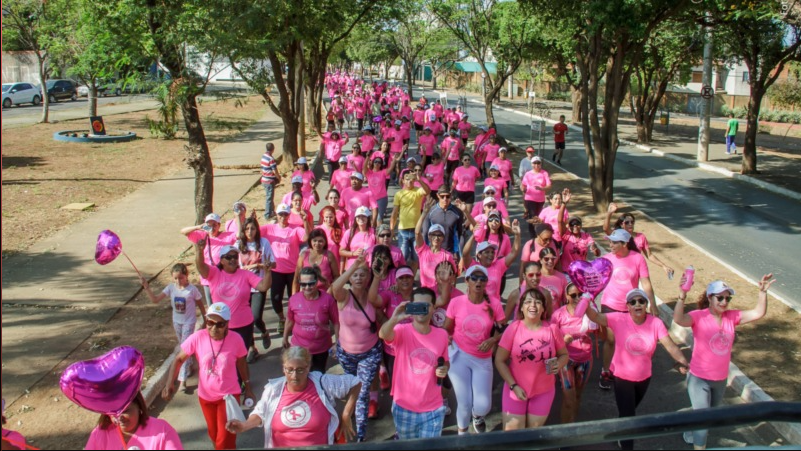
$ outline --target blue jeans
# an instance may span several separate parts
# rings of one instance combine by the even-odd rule
[[[377,205],[377,222],[378,224],[382,223],[385,216],[388,204],[388,197],[384,197],[376,201]]]
[[[414,229],[399,229],[397,233],[398,245],[407,263],[418,260],[415,250],[415,233]]]
[[[727,380],[714,381],[703,379],[689,373],[687,376],[687,382],[688,392],[693,409],[696,410],[719,406],[722,402],[726,388]],[[696,430],[692,432],[694,446],[706,446],[708,433],[708,430]]]
[[[274,213],[274,184],[261,184],[264,188],[266,197],[265,204],[265,211],[264,215],[265,219],[269,219]]]
[[[727,135],[726,138],[726,153],[732,153],[736,154],[736,145],[735,141],[736,135]]]

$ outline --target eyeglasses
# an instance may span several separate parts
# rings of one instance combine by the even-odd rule
[[[527,272],[526,277],[531,278],[537,277],[541,276],[541,272],[536,272],[538,273],[528,273]]]
[[[639,305],[645,305],[649,302],[645,299],[641,298],[635,298],[628,301],[628,305],[632,306]]]
[[[226,254],[221,257],[221,259],[232,260],[238,259],[238,254]]]
[[[632,219],[630,220],[626,220],[622,222],[623,224],[628,225],[633,225],[635,222],[636,221]]]
[[[430,234],[429,237],[431,239],[444,239],[444,235],[440,234],[436,233],[438,234]]]
[[[723,302],[724,300],[728,303],[732,302],[733,296],[712,295],[711,297],[712,297],[716,298],[717,302]]]
[[[488,222],[500,222],[500,219],[496,217],[493,217],[488,219]]]
[[[303,283],[305,282],[300,282],[299,285],[302,288],[310,288],[316,286],[318,282],[315,279],[314,281]]]
[[[558,259],[555,257],[543,257],[541,260],[548,262],[555,261]]]
[[[285,373],[290,374],[302,374],[306,373],[308,369],[306,368],[290,368],[284,367],[283,369]]]
[[[572,294],[571,294],[566,295],[572,299],[575,299],[579,297],[581,294],[579,293],[574,293]]]
[[[205,325],[209,328],[224,328],[228,325],[228,321],[217,321],[217,322],[210,320],[206,320]]]
[[[486,282],[488,281],[488,277],[481,275],[472,275],[467,279],[469,280],[477,283],[482,282]]]
[[[383,233],[378,235],[379,238],[390,238],[391,236],[391,234]]]

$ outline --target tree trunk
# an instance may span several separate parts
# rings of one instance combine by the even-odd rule
[[[188,136],[188,144],[184,146],[187,153],[187,163],[193,169],[195,177],[195,187],[194,194],[196,219],[195,223],[200,224],[204,222],[205,216],[213,211],[213,167],[205,134],[200,119],[196,96],[190,94],[181,104],[181,110]]]
[[[581,92],[572,86],[570,87],[571,91],[572,112],[572,116],[571,123],[576,124],[582,123],[581,108]]]
[[[95,82],[93,81],[89,86],[88,98],[89,114],[91,116],[97,116],[97,107],[98,101],[97,94],[98,90]]]
[[[37,56],[40,84],[42,96],[42,113],[40,123],[49,123],[49,110],[50,102],[46,84],[47,78],[47,73],[45,67],[45,59],[36,51]]]
[[[432,90],[436,90],[437,88],[437,77],[433,74],[433,70],[432,73]]]
[[[413,66],[405,61],[404,64],[407,86],[409,97],[410,99],[414,99],[413,92],[413,85],[414,81]]]
[[[741,174],[758,174],[757,166],[756,145],[756,141],[758,130],[758,119],[761,102],[765,92],[764,89],[752,85],[747,114],[747,126],[745,134],[745,141],[743,147],[743,155],[741,169]]]

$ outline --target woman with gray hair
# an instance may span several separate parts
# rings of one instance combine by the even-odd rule
[[[281,447],[297,447],[334,444],[335,433],[339,426],[349,440],[355,433],[351,419],[354,411],[361,384],[358,377],[350,375],[329,375],[310,370],[312,356],[306,348],[295,346],[283,350],[282,357],[284,377],[271,380],[267,383],[261,398],[246,421],[231,420],[226,423],[226,428],[229,432],[238,434],[257,427],[264,427],[265,449]],[[347,399],[341,417],[336,413],[336,399]]]

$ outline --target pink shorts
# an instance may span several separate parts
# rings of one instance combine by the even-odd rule
[[[508,414],[522,416],[526,415],[539,416],[548,416],[550,412],[553,401],[555,397],[555,386],[546,392],[529,397],[527,401],[520,401],[514,393],[510,390],[508,385],[504,384],[502,400],[502,411]]]

